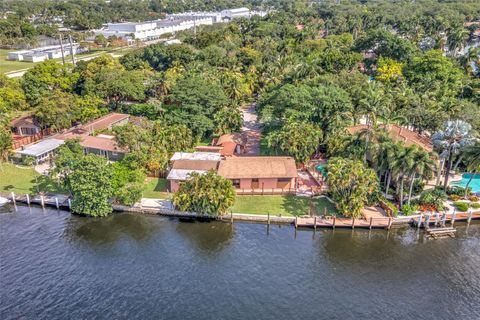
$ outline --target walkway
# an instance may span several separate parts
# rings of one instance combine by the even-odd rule
[[[243,118],[244,122],[242,129],[241,129],[247,140],[247,143],[245,147],[245,155],[260,155],[260,146],[261,126],[258,120],[256,112],[256,106],[254,102],[250,105],[240,108],[243,114]]]

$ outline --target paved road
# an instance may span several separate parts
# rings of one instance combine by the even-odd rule
[[[261,126],[259,122],[258,123],[257,114],[255,108],[255,103],[242,107],[241,110],[243,114],[244,123],[242,129],[242,133],[244,133],[247,139],[247,144],[244,152],[248,155],[260,155],[260,148]]]

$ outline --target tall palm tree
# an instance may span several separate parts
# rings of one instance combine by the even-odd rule
[[[393,170],[396,177],[397,185],[397,191],[399,198],[400,209],[403,205],[404,183],[406,178],[412,170],[415,164],[415,152],[416,152],[415,148],[409,147],[403,147],[395,160],[393,165],[394,169]]]
[[[465,190],[465,198],[467,195],[469,186],[474,177],[480,172],[480,142],[477,141],[477,143],[473,145],[466,148],[464,154],[464,158],[465,156],[467,166],[467,170],[471,172],[471,175],[469,180],[466,185]]]
[[[472,129],[471,125],[461,120],[455,120],[453,121],[446,121],[444,124],[444,129],[433,134],[432,139],[434,145],[440,152],[440,158],[446,161],[445,166],[446,170],[444,184],[444,189],[445,191],[448,185],[449,175],[452,167],[453,157],[459,153],[462,148],[472,145],[476,141],[472,134]]]
[[[432,175],[434,171],[435,166],[435,162],[432,158],[432,154],[429,154],[423,150],[415,146],[414,148],[415,150],[413,157],[413,166],[409,169],[411,169],[410,176],[410,183],[408,199],[408,204],[410,205],[415,178],[419,178],[422,180],[429,179]]]

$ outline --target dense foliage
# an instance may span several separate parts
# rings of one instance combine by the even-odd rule
[[[194,212],[216,216],[220,214],[225,214],[229,208],[233,206],[235,199],[235,190],[232,181],[219,176],[213,171],[210,171],[205,174],[192,173],[188,180],[181,182],[179,190],[173,195],[173,203],[178,210],[190,212]]]

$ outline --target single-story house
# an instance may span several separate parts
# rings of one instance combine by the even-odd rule
[[[26,116],[25,116],[12,120],[10,124],[12,133],[19,136],[31,136],[37,134],[41,132],[41,127],[39,121],[34,117],[30,115]]]
[[[17,153],[23,156],[28,154],[24,150],[34,150],[34,154],[38,154],[38,159],[37,163],[45,160],[54,155],[54,149],[58,148],[67,139],[79,139],[81,144],[84,148],[85,153],[92,153],[104,156],[109,160],[113,161],[120,160],[125,154],[127,150],[120,148],[113,136],[99,134],[98,136],[92,136],[91,134],[98,130],[112,129],[114,126],[126,124],[129,120],[129,115],[117,113],[111,113],[83,125],[72,128],[65,132],[57,134],[48,139],[43,140],[17,151]],[[46,152],[49,154],[40,153],[36,150],[45,151],[45,146],[54,148]],[[62,143],[54,143],[50,140],[62,141]]]
[[[231,180],[236,189],[283,189],[296,188],[297,172],[295,161],[292,157],[266,157],[257,156],[255,157],[230,157],[220,161],[217,174]]]
[[[399,142],[403,142],[407,146],[416,145],[422,148],[426,151],[429,152],[433,151],[433,146],[430,138],[426,136],[418,134],[418,133],[398,125],[394,124],[388,125],[380,125],[380,129],[381,128],[385,129],[388,133],[390,138],[394,141]],[[347,127],[347,131],[352,134],[368,129],[368,125],[356,125],[356,126]]]
[[[57,148],[64,144],[64,141],[59,139],[49,138],[50,139],[45,139],[38,142],[32,145],[26,147],[22,147],[22,149],[16,152],[23,157],[30,156],[34,158],[36,164],[50,160],[55,154]]]
[[[179,186],[182,181],[189,179],[190,174],[195,172],[201,174],[205,173],[209,170],[217,171],[219,161],[213,160],[197,160],[181,159],[173,162],[172,167],[168,174],[167,179],[170,185],[170,191],[174,192],[178,191]]]
[[[93,153],[107,158],[107,160],[114,161],[119,161],[124,157],[127,152],[127,150],[119,147],[116,141],[114,136],[104,135],[99,135],[97,136],[84,136],[80,137],[80,145],[84,147],[84,153],[87,154]]]

